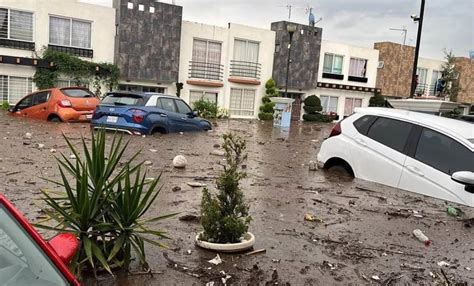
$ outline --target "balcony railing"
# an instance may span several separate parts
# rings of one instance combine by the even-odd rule
[[[230,76],[242,77],[246,77],[255,79],[259,79],[260,78],[261,70],[261,64],[259,63],[242,61],[232,60],[230,62]]]
[[[415,94],[421,96],[437,96],[436,91],[436,85],[422,84],[418,84],[415,90]]]
[[[189,68],[189,77],[192,78],[204,79],[211,80],[222,81],[223,73],[223,65],[219,64],[206,62],[190,61]]]

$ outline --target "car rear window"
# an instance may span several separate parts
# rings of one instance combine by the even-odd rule
[[[74,88],[65,88],[60,91],[65,95],[69,97],[79,98],[94,97],[95,95],[90,91],[86,89]]]
[[[366,135],[368,131],[368,130],[375,120],[376,118],[375,116],[367,115],[368,116],[364,116],[358,119],[353,123],[354,127],[358,130],[359,133]]]
[[[102,101],[103,104],[116,105],[127,105],[142,106],[145,104],[145,100],[142,96],[131,94],[108,94]]]

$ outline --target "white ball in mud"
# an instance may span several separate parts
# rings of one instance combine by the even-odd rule
[[[174,157],[173,162],[173,166],[176,168],[185,168],[187,164],[187,160],[184,156],[180,155],[178,155]]]

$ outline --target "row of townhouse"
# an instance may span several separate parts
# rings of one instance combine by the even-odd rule
[[[37,0],[8,1],[0,0],[0,98],[13,104],[21,97],[35,89],[32,79],[37,67],[49,64],[36,59],[43,48],[70,53],[95,62],[115,62],[121,70],[118,89],[176,94],[178,85],[183,84],[179,95],[190,104],[203,97],[216,102],[221,107],[227,109],[233,118],[256,118],[267,79],[275,79],[282,95],[294,98],[292,119],[299,120],[302,115],[302,102],[307,95],[319,95],[325,112],[335,112],[342,118],[352,113],[355,107],[367,106],[370,98],[375,92],[395,96],[407,93],[401,87],[406,71],[393,51],[392,43],[376,43],[373,49],[322,40],[322,28],[298,24],[291,45],[291,61],[288,82],[288,94],[284,94],[287,68],[289,35],[286,21],[272,23],[270,29],[263,29],[231,23],[226,28],[182,20],[183,7],[150,0],[114,0],[113,8],[82,3],[75,0],[49,0],[47,5]],[[432,83],[442,62],[420,59],[420,74],[425,83]],[[73,84],[69,78],[62,78],[57,86],[67,86]],[[397,68],[401,71],[394,75]],[[424,65],[430,68],[424,71]]]

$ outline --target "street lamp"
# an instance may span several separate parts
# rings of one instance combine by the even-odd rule
[[[288,90],[289,72],[291,60],[291,44],[294,32],[297,30],[297,25],[292,23],[288,23],[286,28],[289,34],[288,52],[287,65],[286,73],[285,92],[285,97],[288,97]]]
[[[424,14],[425,0],[421,0],[420,16],[419,16],[415,14],[411,15],[411,19],[412,18],[414,22],[418,22],[417,42],[416,43],[414,61],[413,67],[412,78],[410,94],[410,98],[414,97],[415,92],[417,83],[416,81],[418,60],[422,29],[423,19]]]

